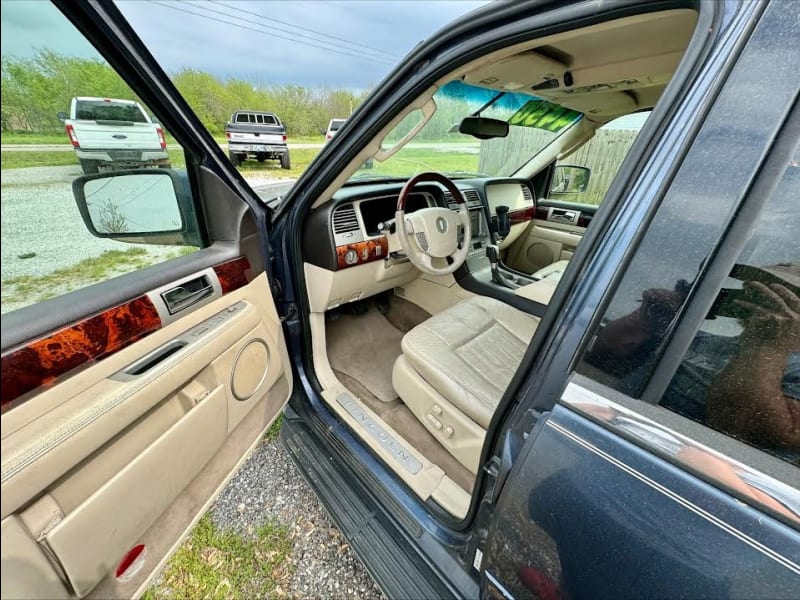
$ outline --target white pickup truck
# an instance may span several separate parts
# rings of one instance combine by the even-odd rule
[[[91,97],[74,97],[71,102],[69,117],[63,111],[58,115],[65,125],[65,129],[85,174],[97,173],[102,169],[139,168],[146,167],[170,167],[163,128],[153,121],[139,103],[131,100]]]

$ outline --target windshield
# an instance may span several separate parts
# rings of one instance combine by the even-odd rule
[[[109,100],[77,100],[75,107],[75,118],[79,120],[108,121],[120,121],[140,123],[148,122],[141,110],[136,104],[116,102]]]
[[[401,149],[383,161],[375,160],[369,162],[369,167],[361,169],[349,180],[375,179],[388,176],[407,178],[421,171],[437,171],[454,178],[481,176],[510,176],[581,118],[582,114],[542,101],[533,95],[492,90],[454,81],[441,87],[433,96],[436,107],[434,114],[417,132],[407,138],[424,118],[421,110],[412,111],[383,140],[381,148],[385,151],[402,143]],[[479,112],[481,116],[509,122],[509,133],[507,137],[482,140],[458,132],[458,125],[463,118]]]

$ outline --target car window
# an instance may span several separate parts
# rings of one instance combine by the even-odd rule
[[[18,17],[17,11],[25,10],[25,18],[59,23],[64,34],[44,47],[39,40],[4,41],[2,60],[2,186],[1,190],[2,248],[1,310],[3,314],[196,251],[198,247],[131,243],[112,239],[147,227],[164,232],[180,226],[171,180],[186,163],[183,151],[158,122],[147,122],[151,112],[98,53],[51,3],[10,3],[1,11],[4,25]],[[124,172],[146,172],[143,176],[118,177],[86,183],[87,216],[93,219],[102,238],[89,233],[73,193],[73,185],[79,177]]]
[[[110,99],[95,100],[85,99],[78,99],[75,103],[75,113],[74,118],[82,120],[127,122],[140,123],[147,123],[147,117],[138,105],[130,102],[112,100]]]
[[[796,151],[779,184],[756,220],[750,237],[705,320],[697,332],[660,402],[663,406],[792,462],[800,465],[800,246],[797,241],[800,228],[800,154]]]
[[[617,118],[599,128],[591,139],[572,154],[557,162],[548,198],[562,202],[596,205],[601,203],[635,140],[651,112],[647,111]]]
[[[241,114],[237,114],[236,118],[236,122],[239,123],[248,123],[249,121],[248,115],[240,113]]]

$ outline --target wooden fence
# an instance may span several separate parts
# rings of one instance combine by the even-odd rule
[[[558,200],[599,205],[611,184],[639,131],[624,129],[616,130],[598,130],[590,141],[559,163],[582,166],[592,169],[587,189],[584,193],[559,196]],[[483,141],[481,145],[478,170],[483,173],[511,173],[520,167],[529,158],[553,138],[554,134],[537,129],[512,127],[508,137]]]

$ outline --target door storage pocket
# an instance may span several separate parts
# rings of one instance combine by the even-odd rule
[[[61,565],[78,597],[85,596],[101,579],[114,570],[118,562],[200,471],[222,445],[226,436],[227,404],[224,386],[219,386],[118,473],[48,532],[44,540]]]

